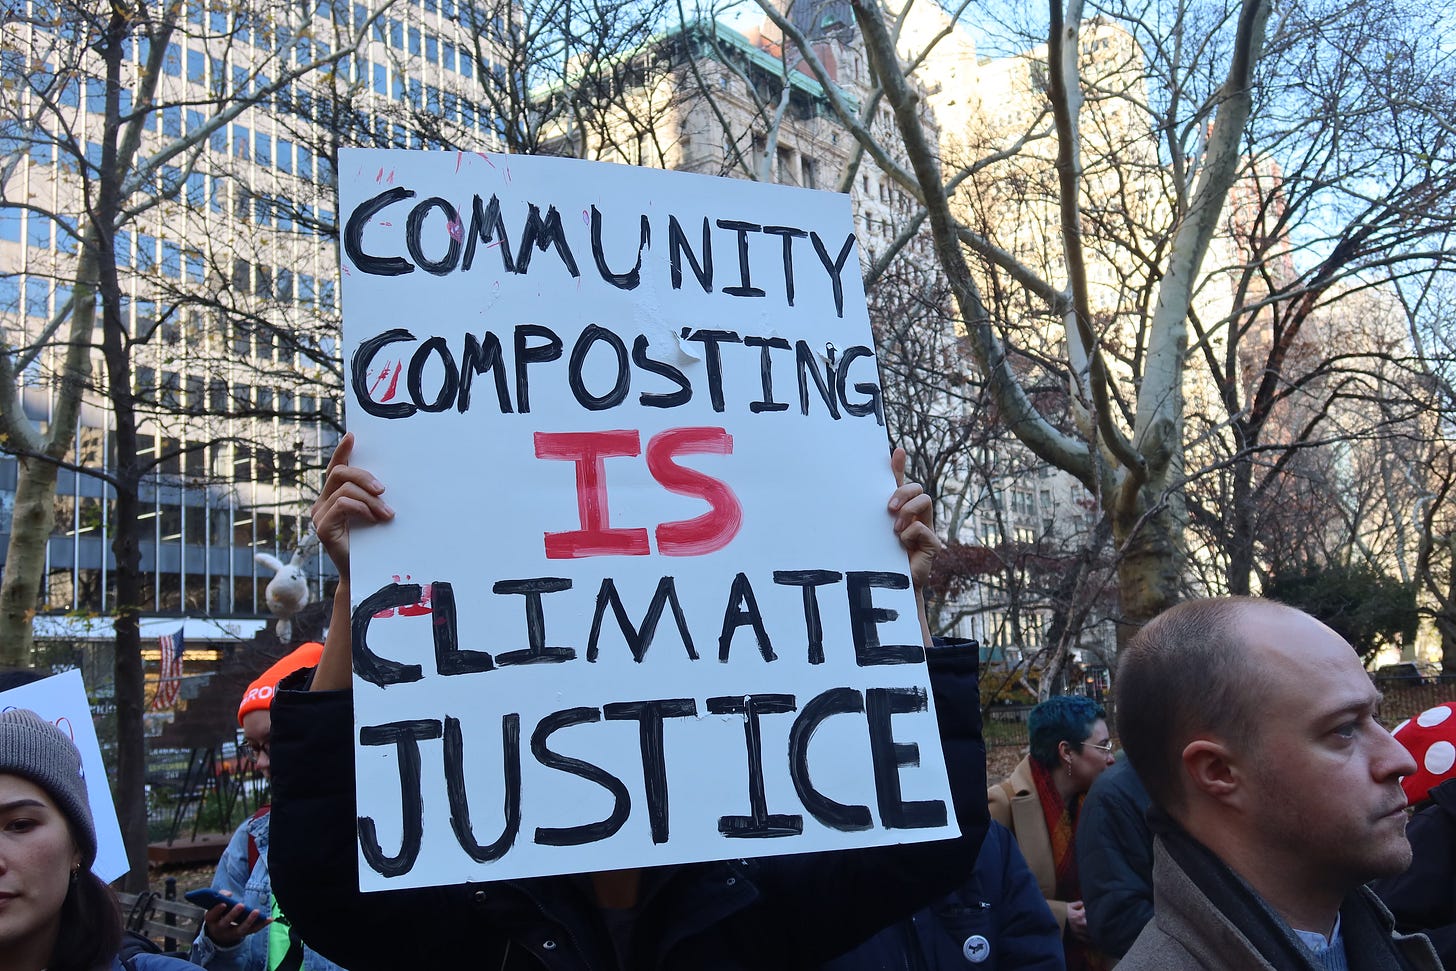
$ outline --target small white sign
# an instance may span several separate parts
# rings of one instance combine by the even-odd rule
[[[92,872],[108,883],[124,875],[130,869],[104,763],[95,730],[88,698],[80,671],[75,669],[31,683],[0,692],[0,710],[19,708],[29,709],[58,726],[75,744],[80,752],[90,806],[95,824],[98,849]]]
[[[344,336],[354,461],[386,482],[395,522],[355,532],[352,543],[356,748],[361,888],[374,890],[826,850],[953,837],[956,831],[905,555],[893,536],[886,502],[893,488],[875,358],[846,195],[561,158],[345,149],[340,155]]]

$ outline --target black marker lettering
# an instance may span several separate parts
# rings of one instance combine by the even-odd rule
[[[837,258],[831,260],[821,238],[817,232],[811,232],[810,236],[815,250],[831,281],[837,316],[843,318],[843,286],[841,275],[848,258],[854,247],[855,237],[853,233],[848,235]]]
[[[502,414],[509,414],[513,411],[509,394],[501,344],[495,333],[486,332],[482,340],[477,340],[473,334],[466,333],[464,340],[464,349],[460,370],[460,385],[457,403],[458,412],[464,413],[469,407],[474,376],[489,371],[493,372],[498,405]]]
[[[390,583],[365,598],[354,611],[351,618],[352,652],[353,667],[356,674],[365,680],[382,688],[392,684],[409,683],[421,680],[423,676],[421,666],[416,664],[406,665],[396,661],[379,657],[368,647],[367,635],[374,614],[395,608],[414,604],[420,600],[423,591],[419,584],[398,584]]]
[[[636,263],[631,270],[621,274],[611,271],[607,265],[603,251],[601,234],[602,226],[602,216],[598,208],[593,204],[590,209],[591,235],[591,246],[595,262],[599,272],[605,281],[622,290],[634,290],[639,284],[644,250],[650,246],[650,222],[644,213],[640,218],[640,237]]]
[[[669,259],[672,289],[682,289],[682,256],[685,254],[694,275],[705,293],[710,293],[713,289],[713,266],[710,227],[707,217],[702,218],[702,249],[703,257],[701,265],[694,254],[676,217],[669,215]]]
[[[803,828],[802,816],[795,814],[770,814],[767,809],[762,762],[762,739],[760,715],[791,712],[796,708],[795,696],[786,694],[767,694],[742,697],[719,697],[707,699],[706,706],[711,714],[743,714],[748,758],[748,777],[750,816],[724,815],[718,819],[719,833],[728,838],[771,838],[801,835]]]
[[[461,268],[467,271],[471,269],[475,258],[477,243],[489,244],[495,239],[502,259],[503,270],[514,274],[516,270],[502,217],[498,198],[493,194],[487,206],[483,210],[481,197],[477,194],[473,200],[473,209],[471,223],[467,235]]]
[[[598,784],[612,794],[614,801],[613,809],[607,818],[593,823],[557,828],[537,827],[533,841],[538,845],[559,846],[577,846],[606,839],[618,832],[629,816],[631,804],[629,791],[620,779],[595,764],[553,752],[546,744],[550,736],[563,728],[600,721],[601,715],[597,708],[579,707],[552,713],[541,720],[531,738],[531,751],[538,762],[544,766],[562,771]]]
[[[821,823],[837,831],[851,832],[867,830],[872,827],[872,818],[868,807],[861,805],[846,805],[830,799],[813,787],[808,770],[808,749],[814,734],[822,723],[833,715],[864,712],[864,702],[859,692],[846,686],[825,691],[804,705],[791,728],[789,746],[789,771],[797,794],[804,807]]]
[[[668,718],[689,717],[697,714],[696,702],[688,698],[607,704],[603,709],[606,720],[635,720],[639,722],[639,736],[645,788],[651,834],[654,844],[665,843],[669,837],[669,812],[667,779],[663,738],[663,719]]]
[[[773,395],[771,349],[789,349],[791,345],[786,339],[779,337],[764,337],[750,336],[744,338],[743,343],[748,347],[760,347],[760,374],[763,399],[749,403],[750,412],[755,413],[786,411],[789,407],[788,403],[775,402]]]
[[[691,384],[682,371],[672,365],[650,358],[647,353],[649,346],[648,338],[644,335],[638,335],[634,341],[632,356],[633,361],[638,367],[668,379],[678,385],[678,390],[665,394],[643,392],[639,397],[639,401],[644,407],[669,408],[687,403],[693,397]]]
[[[840,572],[825,570],[802,570],[798,571],[775,571],[772,578],[776,584],[801,587],[807,639],[807,659],[810,664],[820,664],[824,662],[822,621],[816,590],[818,586],[838,582],[843,578]]]
[[[557,360],[561,357],[563,346],[561,339],[550,329],[541,325],[525,323],[516,326],[514,337],[516,396],[519,411],[523,414],[530,412],[527,365],[534,363],[545,363]],[[527,343],[529,337],[543,338],[544,344],[532,346]]]
[[[528,648],[496,655],[496,663],[503,667],[516,664],[557,663],[575,659],[576,653],[572,647],[546,646],[542,594],[569,590],[572,586],[572,580],[564,578],[545,577],[529,579],[498,581],[491,588],[495,594],[519,594],[524,595]]]
[[[759,232],[761,227],[757,224],[742,221],[718,219],[716,223],[718,227],[737,233],[737,250],[740,274],[740,285],[723,287],[723,293],[736,296],[761,297],[765,295],[764,291],[751,285],[750,274],[748,232]]]
[[[742,341],[737,333],[731,331],[713,330],[697,330],[685,336],[685,340],[702,343],[705,348],[705,364],[709,383],[710,401],[715,412],[724,412],[724,398],[722,384],[722,365],[719,344],[723,342],[737,343]]]
[[[594,323],[584,329],[574,345],[569,361],[568,382],[574,396],[580,405],[590,411],[604,410],[619,405],[626,398],[630,384],[630,374],[627,350],[620,337],[613,332]],[[582,373],[586,358],[592,347],[597,342],[605,343],[614,351],[616,359],[616,377],[612,388],[604,396],[594,396],[586,389]]]
[[[598,644],[606,608],[610,607],[635,662],[641,663],[652,642],[664,607],[670,603],[676,625],[690,659],[696,660],[700,657],[695,650],[675,587],[674,577],[664,576],[660,580],[640,626],[634,628],[612,578],[604,578],[597,597],[586,655],[588,662],[596,662],[598,655]]]
[[[456,269],[461,253],[461,240],[448,232],[448,225],[459,223],[459,214],[452,204],[440,197],[430,197],[417,204],[408,215],[406,225],[406,243],[409,253],[419,267],[432,275],[443,276]],[[425,221],[433,209],[440,209],[447,221],[447,238],[449,243],[446,253],[441,259],[432,261],[424,254],[422,246],[422,233]]]
[[[460,846],[474,862],[485,863],[499,859],[511,848],[519,832],[521,813],[520,717],[518,713],[509,713],[502,716],[503,800],[503,827],[500,836],[488,845],[480,845],[474,835],[464,778],[463,737],[459,720],[449,716],[444,719],[444,769],[452,829]]]
[[[387,404],[375,401],[370,397],[369,380],[373,360],[378,351],[389,344],[415,340],[414,335],[410,331],[396,328],[364,340],[354,352],[350,362],[351,384],[355,398],[363,409],[369,414],[386,419],[408,418],[416,412],[415,405],[404,401]]]
[[[343,243],[346,255],[361,272],[372,275],[391,276],[411,273],[416,268],[401,256],[379,257],[364,253],[362,247],[362,237],[369,220],[386,208],[398,202],[415,196],[414,191],[396,186],[361,204],[351,213],[345,227]]]
[[[431,584],[431,610],[434,650],[437,672],[442,675],[450,676],[494,670],[494,664],[490,654],[484,651],[461,649],[458,644],[458,629],[456,605],[451,582],[437,581]]]
[[[365,746],[395,745],[401,793],[402,840],[399,854],[387,857],[378,841],[376,822],[372,817],[357,816],[357,828],[361,850],[369,866],[386,878],[395,877],[408,873],[416,861],[422,844],[423,828],[423,801],[421,789],[421,768],[420,741],[441,737],[442,727],[440,721],[427,719],[395,722],[382,725],[362,727],[359,731],[359,743]]]
[[[752,626],[759,650],[765,661],[773,662],[776,658],[750,583],[746,575],[740,572],[734,578],[724,616],[722,630],[719,640],[719,661],[726,663],[729,658],[729,652],[733,635],[742,626]]]
[[[805,341],[801,340],[795,344],[798,385],[801,414],[807,416],[809,412],[809,398],[807,377],[811,376],[822,400],[828,409],[832,418],[836,420],[840,419],[838,399],[831,386],[835,380],[836,369],[832,362],[827,365],[829,375],[828,384],[820,372],[816,356]]]
[[[868,396],[868,400],[858,403],[852,403],[847,399],[845,387],[848,379],[849,367],[854,360],[863,357],[871,358],[871,373],[873,373],[873,353],[869,348],[862,346],[853,346],[845,350],[841,359],[835,381],[837,395],[848,413],[857,417],[874,414],[879,425],[884,426],[884,419],[879,386],[871,382],[856,382],[854,386],[855,390]]]
[[[782,239],[782,259],[784,271],[785,291],[786,299],[788,306],[794,306],[795,298],[795,285],[793,269],[792,244],[793,239],[806,237],[807,233],[800,229],[783,226],[764,226],[761,232],[771,235],[779,235]]]
[[[538,205],[529,202],[527,223],[523,232],[516,262],[516,272],[523,275],[527,272],[534,248],[545,252],[548,246],[553,246],[570,275],[574,278],[581,276],[567,242],[559,213],[554,206],[548,206],[547,215],[543,221]]]
[[[899,617],[899,611],[873,606],[873,588],[905,590],[910,587],[909,577],[903,574],[871,571],[851,571],[846,574],[846,584],[849,606],[851,628],[857,664],[861,666],[918,663],[924,660],[924,649],[922,644],[880,645],[877,625],[894,621]]]
[[[904,766],[919,766],[918,746],[913,743],[897,743],[892,737],[891,715],[923,712],[927,710],[927,696],[924,688],[871,688],[866,693],[866,710],[877,799],[882,825],[893,830],[945,826],[947,819],[946,805],[940,800],[903,802],[898,769]]]
[[[437,336],[430,338],[418,347],[412,356],[407,376],[407,388],[411,399],[422,412],[435,413],[447,410],[454,401],[459,385],[459,370],[444,338]],[[444,371],[442,382],[434,401],[426,403],[422,384],[423,374],[432,353],[438,355]]]

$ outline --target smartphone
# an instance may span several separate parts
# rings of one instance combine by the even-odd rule
[[[226,904],[230,907],[243,902],[237,898],[232,897],[210,888],[204,888],[186,892],[184,896],[186,900],[206,910],[210,910],[219,904]]]

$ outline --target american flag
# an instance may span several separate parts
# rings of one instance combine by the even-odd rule
[[[162,711],[172,709],[178,698],[182,676],[184,645],[183,628],[179,628],[175,633],[163,635],[159,638],[160,656],[160,677],[157,690],[151,705],[151,711]]]

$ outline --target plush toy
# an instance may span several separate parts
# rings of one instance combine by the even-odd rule
[[[255,560],[261,565],[274,571],[275,575],[269,582],[265,591],[265,598],[270,613],[277,618],[276,631],[281,642],[285,645],[291,643],[293,631],[291,618],[310,602],[310,591],[304,564],[317,546],[318,540],[316,534],[310,532],[293,554],[286,566],[278,558],[266,553],[255,553]]]

